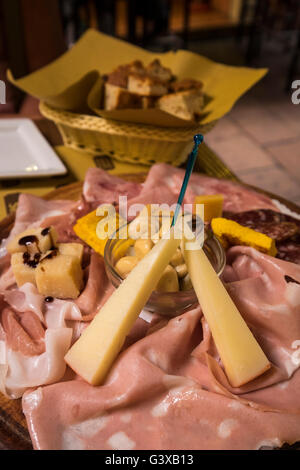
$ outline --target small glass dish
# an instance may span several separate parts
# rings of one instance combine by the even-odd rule
[[[170,317],[175,317],[197,306],[198,300],[194,290],[172,292],[165,292],[167,293],[153,291],[144,309],[152,313],[156,313]],[[128,239],[121,239],[115,238],[109,239],[106,244],[104,254],[105,267],[108,276],[114,287],[118,288],[123,279],[115,269],[115,265],[118,260],[127,253],[128,248],[132,245]],[[219,277],[222,273],[226,263],[226,257],[224,249],[218,240],[210,230],[206,235],[203,249]]]

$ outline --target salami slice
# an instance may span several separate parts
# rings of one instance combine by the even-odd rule
[[[236,213],[224,211],[223,216],[224,217],[237,222],[244,226],[252,228],[257,224],[266,223],[279,223],[286,220],[284,217],[284,214],[268,209],[259,209],[257,210],[253,210],[240,212]]]
[[[275,243],[278,251],[277,256],[277,257],[286,261],[288,261],[293,262],[297,264],[300,264],[300,235],[295,236],[290,239]]]
[[[259,232],[267,235],[273,239],[277,241],[281,241],[289,239],[296,235],[299,231],[297,225],[292,222],[283,222],[277,223],[264,223],[252,224],[254,225],[249,227]]]
[[[289,215],[268,209],[259,209],[257,210],[253,210],[240,212],[236,213],[224,211],[223,216],[239,223],[242,225],[252,227],[253,224],[264,223],[272,223],[291,222],[297,225],[300,230],[300,220],[297,219]]]
[[[227,218],[235,221],[242,225],[267,235],[276,240],[276,247],[278,251],[277,256],[280,259],[300,264],[300,221],[291,216],[268,209],[261,209],[257,210],[254,210],[236,213],[224,212],[223,216]]]

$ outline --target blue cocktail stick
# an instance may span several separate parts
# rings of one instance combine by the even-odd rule
[[[194,137],[194,146],[191,153],[190,153],[188,158],[186,170],[183,182],[181,188],[176,207],[171,226],[174,226],[181,208],[181,205],[183,201],[187,186],[190,176],[193,170],[196,159],[197,158],[198,150],[199,145],[203,142],[203,135],[197,133]]]

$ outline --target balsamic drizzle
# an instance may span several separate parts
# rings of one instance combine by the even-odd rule
[[[288,283],[291,282],[295,283],[299,285],[300,285],[300,282],[299,282],[293,278],[287,275],[284,276],[286,282]]]
[[[39,261],[42,263],[44,260],[48,259],[51,259],[56,256],[57,256],[58,252],[57,248],[51,248],[50,251],[51,249],[50,253],[49,253]]]
[[[41,235],[44,236],[48,235],[50,232],[50,227],[48,227],[44,228],[41,232]]]
[[[38,248],[38,238],[34,235],[27,235],[29,236],[25,236],[19,239],[18,244],[21,246],[25,246],[26,248],[31,245],[34,244],[36,244]]]
[[[30,253],[28,251],[23,254],[23,262],[29,266],[33,268],[36,268],[39,263],[41,255],[40,253],[35,253],[32,260]]]
[[[45,227],[41,232],[41,236],[45,236],[49,235],[51,243],[50,253],[41,259],[42,254],[40,249],[38,236],[32,235],[28,235],[23,237],[19,239],[18,244],[21,246],[25,246],[26,250],[23,255],[23,263],[35,269],[39,263],[46,259],[51,259],[58,254],[57,248],[54,245],[52,236],[51,231],[51,227]],[[32,244],[35,244],[38,251],[38,253],[31,255],[29,249]]]
[[[45,236],[49,235],[51,244],[51,246],[50,250],[54,250],[55,248],[55,246],[53,240],[51,229],[51,227],[47,227],[45,228],[41,231],[41,235],[44,236]]]

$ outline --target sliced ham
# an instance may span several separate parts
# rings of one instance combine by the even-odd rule
[[[102,258],[88,249],[85,258],[86,286],[77,301],[56,299],[46,304],[33,285],[26,284],[17,290],[9,265],[9,257],[0,259],[0,386],[2,391],[14,399],[23,395],[23,407],[34,446],[38,449],[255,449],[262,447],[279,447],[283,442],[293,443],[300,438],[299,360],[300,266],[264,255],[248,247],[230,248],[223,278],[229,293],[272,363],[271,371],[237,390],[230,387],[208,326],[199,307],[170,321],[142,312],[127,338],[120,354],[103,386],[92,387],[66,369],[63,357],[113,290],[107,279]],[[31,225],[40,226],[54,225],[59,232],[59,242],[78,241],[72,229],[76,219],[101,203],[119,204],[119,196],[128,195],[128,209],[135,204],[160,203],[176,204],[185,171],[165,164],[159,164],[152,167],[144,184],[130,183],[98,169],[91,169],[87,172],[81,201],[47,201],[28,195],[21,195],[12,237]],[[277,210],[270,199],[229,181],[222,181],[193,173],[184,203],[192,203],[196,194],[223,193],[225,198],[224,210],[235,212],[259,208]]]
[[[11,255],[7,253],[4,256],[0,257],[0,294],[6,290],[7,289],[15,285],[15,279],[12,271],[10,262],[11,258]]]
[[[4,297],[7,303],[17,312],[24,312],[29,311],[35,313],[41,322],[44,323],[43,309],[44,303],[44,296],[40,295],[34,285],[30,283],[26,283],[19,288],[4,291]]]
[[[93,387],[80,380],[66,382],[41,388],[35,391],[26,393],[23,398],[23,409],[25,413],[34,445],[36,449],[106,449],[113,450],[164,449],[257,449],[263,446],[279,446],[284,442],[294,442],[299,436],[300,431],[299,414],[295,412],[273,410],[264,411],[264,407],[251,407],[231,397],[208,390],[201,382],[205,367],[200,361],[197,368],[191,353],[201,336],[199,311],[195,311],[170,321],[167,326],[136,343],[121,355],[103,386]],[[300,407],[298,394],[295,394],[294,406]],[[53,404],[50,421],[47,412],[51,403]],[[191,368],[187,369],[187,363],[191,361]]]
[[[23,192],[19,197],[14,226],[9,236],[8,241],[31,226],[39,226],[44,219],[51,217],[65,215],[71,212],[77,203],[73,201],[63,200],[59,200],[47,201],[41,198]]]
[[[220,193],[224,195],[224,210],[235,212],[239,212],[244,210],[263,209],[269,209],[278,210],[270,198],[254,191],[248,189],[237,183],[230,181],[216,179],[197,173],[193,173],[190,178],[184,202],[188,204],[192,204],[194,200],[195,195]],[[152,191],[156,191],[159,188],[167,187],[172,193],[178,197],[184,175],[185,170],[176,168],[166,164],[156,164],[150,170],[143,188],[141,195]]]
[[[48,328],[45,332],[45,337],[44,341],[45,347],[45,352],[35,355],[26,356],[20,351],[12,350],[4,341],[0,342],[0,351],[3,351],[0,355],[0,390],[10,398],[18,398],[22,396],[27,389],[37,387],[41,385],[57,382],[63,378],[66,370],[66,365],[63,359],[71,344],[72,332],[72,328]]]
[[[228,252],[228,264],[230,268],[230,281],[225,284],[243,316],[272,363],[272,370],[241,388],[233,390],[229,385],[207,324],[198,308],[172,320],[158,329],[154,329],[121,353],[103,386],[92,387],[80,379],[44,387],[23,396],[23,407],[35,448],[42,449],[254,449],[265,447],[279,447],[285,442],[292,443],[300,438],[300,397],[298,391],[300,383],[300,360],[298,351],[300,300],[300,267],[262,254],[251,248],[235,247]],[[50,403],[54,404],[50,424],[47,412]],[[285,275],[292,278],[297,282],[286,282]],[[228,280],[226,271],[223,280]]]
[[[15,312],[8,308],[3,308],[1,315],[1,323],[6,335],[6,343],[8,347],[14,351],[18,351],[25,356],[32,356],[41,354],[45,351],[44,342],[44,330],[38,318],[30,312],[24,312],[19,319]]]
[[[111,295],[113,288],[106,275],[104,261],[102,257],[96,253],[92,253],[89,267],[87,268],[87,272],[85,288],[76,301],[77,305],[85,316],[83,317],[84,321],[91,320],[98,310],[105,302],[106,299]]]
[[[19,398],[27,388],[34,387],[63,379],[66,369],[64,356],[71,345],[79,336],[82,331],[81,326],[83,318],[80,310],[73,301],[56,299],[51,303],[44,303],[44,297],[39,295],[35,287],[28,282],[19,289],[6,291],[0,298],[0,390],[11,398]]]
[[[49,328],[45,329],[38,316],[33,311],[15,312],[5,300],[3,296],[0,296],[0,391],[11,398],[19,398],[29,388],[45,384],[54,382],[62,378],[65,372],[66,367],[63,357],[71,345],[72,329],[68,328]]]
[[[120,195],[126,195],[130,199],[138,195],[141,190],[142,186],[138,183],[125,181],[125,180],[109,174],[104,170],[96,168],[89,168],[86,174],[83,189],[83,195],[86,201],[90,203],[96,203],[100,204],[105,203],[118,204],[118,199]]]

